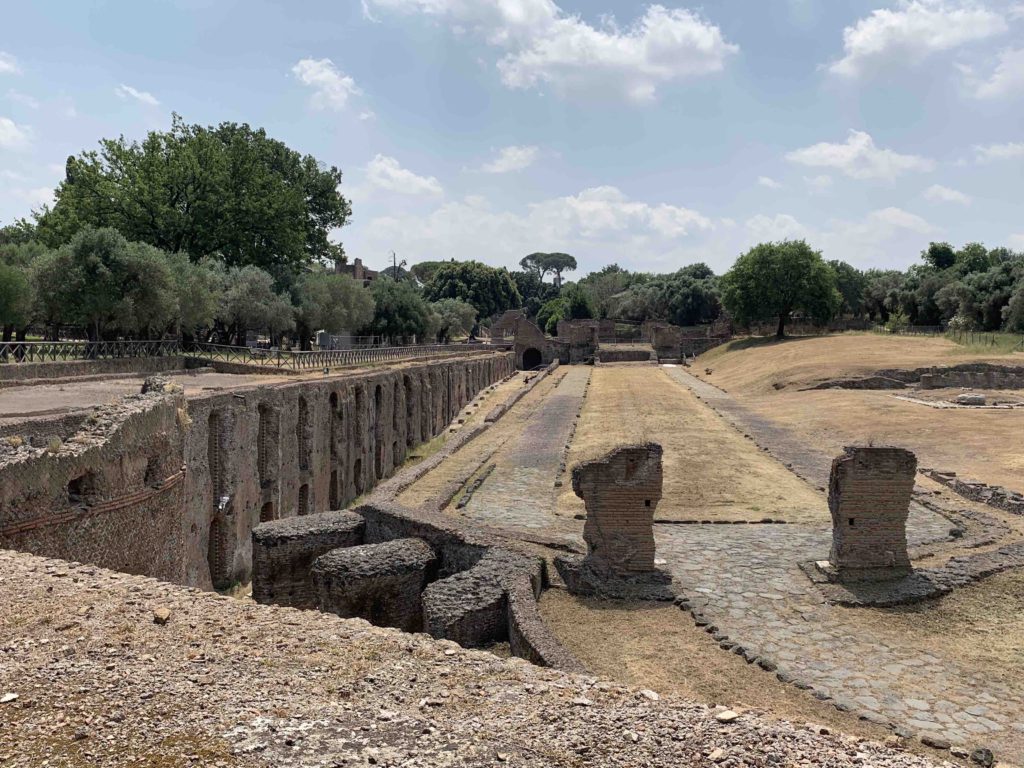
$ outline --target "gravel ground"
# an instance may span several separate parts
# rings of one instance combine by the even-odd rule
[[[924,766],[937,764],[892,748],[828,733],[827,729],[772,722],[753,712],[735,713],[579,676],[571,676],[437,641],[322,614],[255,605],[140,577],[0,550],[0,764],[7,766],[424,766]]]

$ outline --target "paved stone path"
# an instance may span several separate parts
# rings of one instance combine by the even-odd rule
[[[1024,753],[1024,688],[995,678],[982,680],[952,659],[905,646],[899,637],[873,632],[858,621],[858,612],[826,605],[821,594],[798,569],[798,563],[827,557],[832,535],[826,526],[791,525],[783,526],[657,526],[658,556],[666,559],[680,589],[728,641],[777,664],[783,678],[790,679],[873,721],[893,724],[920,735],[931,734],[958,744],[987,745],[1006,758],[1019,759]],[[669,376],[693,390],[703,401],[808,481],[822,487],[827,483],[831,458],[807,448],[779,427],[747,410],[729,395],[679,369],[668,369]],[[947,519],[914,503],[908,521],[908,543],[913,547],[945,538],[951,525]]]
[[[583,400],[592,369],[588,366],[574,366],[569,369],[557,387],[532,415],[519,435],[495,454],[493,461],[496,466],[462,511],[466,516],[481,522],[534,529],[552,529],[556,499],[555,478],[561,459]]]
[[[826,605],[821,595],[797,567],[798,562],[821,558],[829,549],[830,532],[803,526],[658,526],[656,536],[658,556],[665,559],[683,593],[727,638],[755,655],[774,661],[783,676],[812,687],[818,697],[831,697],[836,703],[876,722],[896,724],[919,734],[935,734],[955,743],[988,746],[1009,759],[1024,755],[1024,690],[997,679],[980,680],[953,660],[905,646],[897,636],[876,634],[858,622],[858,612]]]

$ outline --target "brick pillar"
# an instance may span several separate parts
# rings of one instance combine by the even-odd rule
[[[833,523],[833,542],[829,560],[838,581],[881,581],[904,577],[912,571],[907,549],[906,524],[917,465],[916,456],[908,450],[891,447],[846,447],[844,454],[835,458],[832,464],[829,494],[829,506]]]

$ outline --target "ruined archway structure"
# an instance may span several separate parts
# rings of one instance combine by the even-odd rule
[[[259,523],[342,507],[392,473],[404,461],[407,450],[439,434],[478,391],[512,374],[514,366],[511,352],[481,352],[433,362],[412,363],[331,378],[242,387],[185,398],[178,387],[160,387],[96,409],[82,423],[66,428],[59,449],[25,448],[0,453],[0,546],[206,588],[250,580],[252,529]]]

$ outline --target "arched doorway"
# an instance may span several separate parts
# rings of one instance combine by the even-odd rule
[[[540,351],[535,348],[528,348],[523,352],[522,361],[522,370],[531,370],[538,367],[542,364],[542,356]]]

